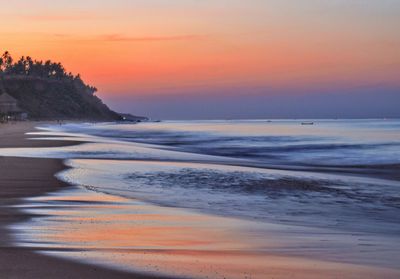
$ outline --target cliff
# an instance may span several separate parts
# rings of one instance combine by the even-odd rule
[[[0,93],[6,92],[17,100],[19,108],[28,113],[30,119],[76,119],[99,120],[120,120],[121,116],[117,113],[109,109],[95,94],[97,90],[95,87],[88,85],[81,79],[80,75],[74,75],[70,72],[67,72],[62,64],[53,62],[51,60],[43,61],[34,60],[30,57],[21,57],[18,61],[14,61],[9,52],[5,52],[0,58]]]
[[[71,80],[56,80],[47,78],[33,77],[14,75],[8,75],[3,78],[3,85],[4,89],[8,94],[17,99],[19,107],[24,111],[28,113],[30,119],[76,119],[99,120],[116,120],[120,119],[120,115],[111,110],[95,95],[93,91],[84,86],[79,86],[79,84]]]

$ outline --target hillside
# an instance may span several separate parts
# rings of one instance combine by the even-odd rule
[[[97,89],[84,83],[78,74],[75,76],[71,73],[67,73],[64,68],[60,63],[54,63],[50,61],[42,62],[23,57],[14,64],[12,57],[6,52],[0,59],[0,91],[6,92],[13,97],[18,100],[19,107],[28,114],[30,119],[76,119],[99,120],[116,120],[120,119],[120,115],[108,108],[95,94]]]

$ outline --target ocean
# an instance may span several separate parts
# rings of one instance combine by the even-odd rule
[[[128,124],[124,123],[87,123],[44,126],[41,133],[54,136],[72,137],[76,140],[89,143],[71,147],[24,150],[24,154],[68,159],[67,164],[72,168],[59,175],[60,178],[73,184],[84,185],[93,190],[131,198],[137,198],[160,205],[186,208],[222,215],[292,224],[297,224],[386,233],[400,233],[400,184],[394,177],[400,163],[400,120],[318,120],[312,125],[302,125],[303,120],[232,120],[228,121],[167,121],[159,123]]]
[[[266,236],[271,232],[271,225],[299,228],[302,238],[284,235],[294,229],[279,229],[280,241],[286,245],[294,241],[298,247],[311,241],[309,249],[285,248],[296,254],[321,256],[318,251],[322,242],[325,248],[323,256],[335,260],[342,259],[346,253],[353,253],[360,248],[369,251],[351,257],[353,262],[374,263],[395,266],[393,259],[399,255],[398,238],[400,234],[400,186],[398,173],[400,169],[400,120],[313,120],[313,125],[302,125],[306,120],[217,120],[213,121],[167,121],[156,123],[72,123],[61,125],[41,125],[40,131],[31,134],[50,140],[76,140],[80,145],[57,148],[35,148],[1,149],[1,155],[12,156],[62,158],[69,168],[58,174],[58,178],[80,188],[80,197],[90,193],[116,197],[133,202],[141,202],[157,207],[156,211],[175,210],[225,219],[243,221],[239,227],[248,227],[246,235],[256,238],[257,246],[267,240]],[[61,239],[55,232],[60,232],[60,222],[41,217],[34,222],[15,227],[31,245],[37,243],[41,232],[52,245]],[[30,200],[32,210],[43,207],[45,211],[34,212],[40,215],[49,215],[48,204],[54,202],[54,196],[43,200]],[[354,238],[358,244],[350,249],[347,241]],[[58,204],[55,209],[64,208],[65,204]],[[382,251],[378,260],[376,249]],[[43,226],[49,228],[49,232],[41,230]],[[30,233],[26,231],[33,227],[37,229]],[[62,193],[55,198],[60,201]],[[345,236],[338,240],[338,234]]]

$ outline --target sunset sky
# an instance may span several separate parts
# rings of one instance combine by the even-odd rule
[[[99,88],[98,95],[115,110],[159,118],[218,118],[385,117],[400,117],[400,0],[248,0],[85,0],[35,0],[25,1],[13,0],[1,8],[0,43],[2,51],[9,50],[14,57],[29,55],[37,59],[50,59],[62,62],[69,71],[81,74],[85,81]]]

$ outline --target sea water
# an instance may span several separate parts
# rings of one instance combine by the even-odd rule
[[[59,174],[60,178],[73,184],[82,185],[92,190],[132,198],[138,198],[158,205],[185,208],[213,214],[263,221],[351,230],[396,234],[400,233],[400,183],[394,178],[397,166],[400,162],[400,120],[318,120],[312,125],[302,125],[303,121],[287,120],[234,120],[228,121],[169,121],[158,123],[84,123],[42,127],[44,133],[88,142],[80,145],[60,148],[19,149],[23,156],[66,158],[71,169]],[[381,171],[387,168],[393,169],[391,173],[373,177],[373,170]]]
[[[40,132],[31,133],[32,137],[53,140],[74,140],[81,144],[68,147],[0,149],[0,155],[9,156],[62,158],[70,168],[56,175],[61,179],[79,187],[27,200],[23,208],[37,216],[30,221],[13,227],[19,245],[37,247],[47,253],[108,264],[119,267],[155,271],[139,265],[144,256],[152,262],[163,253],[152,256],[147,251],[167,251],[174,249],[196,254],[199,249],[206,251],[233,250],[245,253],[263,252],[261,258],[271,253],[382,266],[396,267],[400,251],[398,237],[400,233],[400,195],[397,171],[400,160],[400,120],[318,120],[312,125],[302,125],[303,120],[233,120],[229,121],[167,121],[159,123],[82,123],[42,126]],[[108,237],[107,231],[112,231],[118,235]],[[187,271],[186,275],[192,276],[194,271]],[[54,253],[54,247],[62,250]]]

